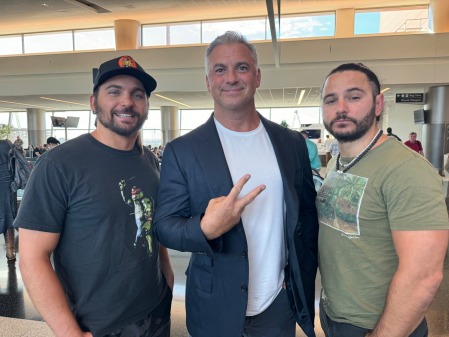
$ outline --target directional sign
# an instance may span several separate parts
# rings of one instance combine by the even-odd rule
[[[397,93],[396,96],[396,103],[417,103],[424,104],[424,94],[422,93]]]

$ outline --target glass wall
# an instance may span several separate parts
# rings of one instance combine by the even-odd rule
[[[359,11],[355,12],[354,35],[367,34],[380,34],[402,32],[428,32],[428,18],[429,14],[428,7],[416,7],[414,8],[406,9],[402,8],[398,9],[393,9],[374,11],[369,10]]]
[[[61,31],[59,32],[46,33],[28,34],[24,34],[24,53],[43,53],[48,52],[69,51],[73,51],[73,36],[72,31]]]
[[[281,22],[280,35],[281,39],[294,38],[307,38],[314,37],[335,36],[335,13],[321,13],[323,14],[309,15],[311,14],[303,15],[294,15],[282,17]]]
[[[209,43],[217,36],[230,29],[239,31],[251,41],[271,40],[271,33],[267,17],[255,17],[251,18],[188,22],[175,24],[171,23],[154,25],[143,24],[141,28],[142,46],[157,46],[187,44]],[[109,49],[115,49],[115,36],[113,27],[105,28],[62,31],[4,36],[0,36],[0,55],[12,55],[26,53],[39,53]],[[428,32],[428,6],[414,6],[416,7],[380,10],[356,10],[355,15],[354,35],[379,34],[401,32]],[[324,37],[335,35],[335,12],[322,13],[292,14],[281,16],[280,25],[277,29],[280,39]]]
[[[113,28],[105,28],[103,29],[99,29],[91,30],[93,29],[85,30],[79,30],[74,32],[74,50],[84,50],[107,49],[115,49],[115,32]]]
[[[0,55],[8,55],[21,54],[23,53],[22,46],[22,39],[21,35],[12,35],[10,36],[0,36]]]

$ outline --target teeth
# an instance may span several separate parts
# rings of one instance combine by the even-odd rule
[[[119,117],[132,117],[132,115],[128,114],[118,114]]]

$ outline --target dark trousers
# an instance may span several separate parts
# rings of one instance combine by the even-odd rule
[[[296,333],[296,323],[289,301],[286,290],[283,287],[281,291],[273,302],[268,308],[258,315],[246,317],[243,332],[243,337],[295,337]]]
[[[334,321],[329,318],[325,312],[323,307],[322,300],[320,300],[320,319],[321,325],[326,337],[363,337],[372,330],[363,328],[347,323],[342,323]],[[413,332],[409,337],[428,337],[428,329],[426,319],[424,319],[420,324]]]
[[[159,305],[145,318],[135,323],[128,325],[121,329],[109,334],[103,337],[170,337],[170,316],[172,296],[170,289],[167,289],[165,297]]]
[[[286,290],[283,287],[281,291],[270,306],[260,314],[253,316],[247,316],[245,320],[242,337],[296,337],[296,322],[288,299]],[[190,333],[188,337],[192,337]]]

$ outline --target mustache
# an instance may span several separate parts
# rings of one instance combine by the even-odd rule
[[[129,114],[134,116],[139,114],[132,108],[124,108],[124,109],[117,110],[119,109],[113,109],[111,112],[114,114]]]
[[[330,122],[330,126],[331,126],[337,121],[343,120],[350,121],[357,125],[358,123],[359,122],[355,119],[350,117],[347,117],[346,113],[340,113],[342,114],[338,114],[337,117]]]

